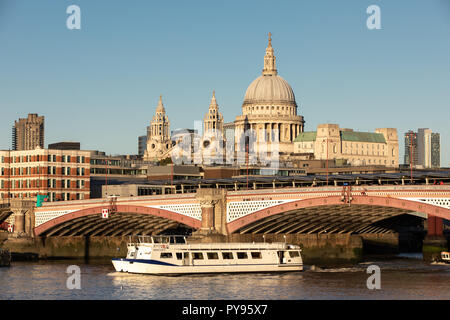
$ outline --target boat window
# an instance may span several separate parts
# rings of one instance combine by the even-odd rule
[[[299,252],[297,251],[289,251],[289,254],[291,258],[298,257],[299,257]]]
[[[193,259],[203,259],[203,253],[199,252],[193,252],[192,255],[193,255]]]
[[[164,252],[160,253],[160,258],[172,258],[172,253],[170,252]]]
[[[233,259],[233,253],[231,252],[222,252],[222,258],[225,259]]]
[[[247,253],[245,252],[237,252],[237,258],[240,259],[247,259],[248,257],[247,258]]]
[[[251,252],[251,257],[254,259],[261,259],[262,257],[262,256],[261,252]]]
[[[210,259],[219,259],[218,254],[217,252],[208,252],[207,254],[207,258]]]
[[[189,252],[184,252],[183,255],[184,253],[184,257],[185,259],[189,258]]]
[[[182,260],[182,253],[181,252],[177,252],[176,254],[176,258],[179,260]]]

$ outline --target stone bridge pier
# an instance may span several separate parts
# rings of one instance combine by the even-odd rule
[[[223,235],[223,236],[227,235],[226,220],[226,201],[227,189],[218,189],[206,188],[197,190],[196,199],[200,204],[202,213],[201,228],[192,235],[197,236],[216,235],[218,236]]]
[[[442,218],[433,216],[428,216],[426,223],[427,234],[423,242],[422,251],[424,260],[429,261],[435,261],[439,260],[442,251],[448,251],[450,244],[450,239],[446,238],[443,231],[444,227],[444,221]]]
[[[34,213],[35,201],[31,200],[12,199],[10,205],[10,209],[12,212],[14,219],[14,231],[11,237],[18,238],[30,238],[34,237],[34,232],[35,218]]]

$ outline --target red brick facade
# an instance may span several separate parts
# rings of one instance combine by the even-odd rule
[[[90,152],[86,151],[72,150],[50,150],[38,148],[34,150],[14,151],[0,151],[0,199],[13,198],[34,198],[39,194],[49,196],[49,201],[88,199],[90,195]]]

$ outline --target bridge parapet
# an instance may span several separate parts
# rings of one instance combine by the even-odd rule
[[[444,192],[450,192],[450,185],[380,185],[360,185],[358,186],[351,186],[351,190],[355,192],[360,192],[365,190],[372,192],[418,192],[416,191],[437,192],[439,193]],[[276,189],[262,189],[250,190],[228,191],[228,196],[235,196],[244,194],[246,195],[266,193],[275,193],[273,194],[290,192],[307,193],[316,193],[321,192],[325,193],[334,192],[342,192],[342,186],[338,187],[324,186],[326,187],[306,187],[296,188],[292,187],[288,188],[288,187]]]

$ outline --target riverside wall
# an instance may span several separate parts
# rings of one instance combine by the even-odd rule
[[[363,259],[363,254],[370,253],[398,253],[398,234],[377,235],[323,234],[265,234],[232,234],[227,236],[215,233],[210,234],[195,234],[189,238],[189,242],[201,242],[205,243],[218,242],[285,242],[298,245],[302,248],[302,256],[305,264],[324,265],[330,265],[351,264],[359,262]],[[20,238],[11,238],[0,240],[0,247],[9,250],[12,255],[12,260],[35,259],[86,259],[123,257],[127,254],[127,243],[130,238],[126,236],[112,237],[100,236],[96,237],[76,236],[67,237],[63,236],[54,237]],[[367,252],[368,242],[371,250]],[[374,248],[383,248],[377,252]]]

